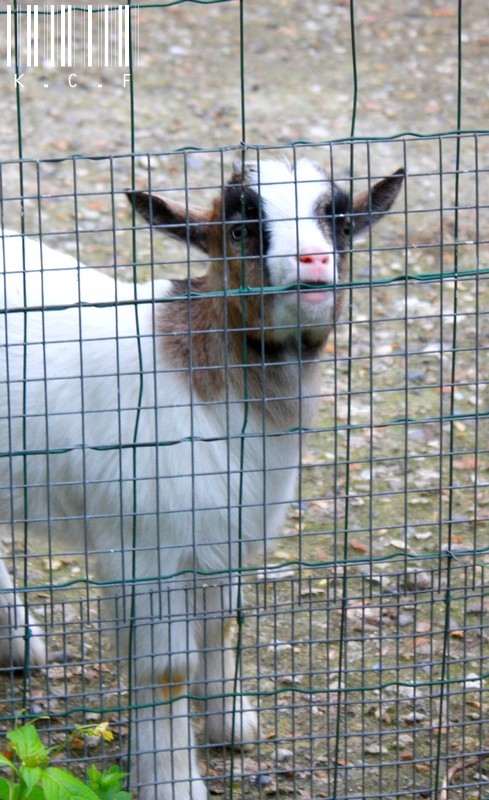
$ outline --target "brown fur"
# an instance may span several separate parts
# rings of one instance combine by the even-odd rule
[[[186,370],[194,391],[202,401],[211,401],[225,397],[227,390],[233,399],[244,399],[246,393],[252,408],[263,414],[263,405],[260,401],[267,398],[266,411],[268,417],[277,423],[292,426],[299,424],[299,387],[314,384],[319,374],[318,357],[330,330],[322,329],[318,339],[312,331],[305,329],[298,343],[296,331],[291,331],[290,340],[279,341],[277,332],[271,329],[271,308],[275,298],[273,294],[210,296],[205,295],[239,289],[244,280],[247,286],[262,286],[262,269],[258,258],[243,259],[237,252],[242,247],[226,235],[227,272],[221,257],[223,252],[222,225],[215,224],[216,205],[210,227],[209,255],[213,260],[207,274],[202,277],[174,282],[173,300],[161,305],[157,320],[157,330],[166,354],[176,368]],[[306,402],[301,414],[309,416]],[[188,294],[202,294],[202,298]],[[341,301],[338,293],[338,308]]]
[[[150,225],[197,247],[208,255],[210,265],[205,277],[173,282],[172,300],[161,305],[157,315],[156,330],[166,357],[176,369],[185,371],[197,398],[206,403],[221,399],[241,400],[248,399],[251,407],[275,422],[291,427],[307,423],[311,403],[304,398],[317,392],[320,353],[331,331],[331,326],[318,326],[287,330],[272,330],[272,311],[275,303],[280,302],[280,291],[240,292],[241,287],[270,288],[266,259],[260,258],[267,234],[256,193],[249,192],[244,179],[234,173],[230,183],[208,212],[139,192],[129,193],[129,199]],[[351,219],[340,212],[336,229],[340,282],[345,279],[346,257],[342,251],[348,251],[351,225],[356,235],[369,227],[389,210],[402,185],[403,171],[399,170],[353,198]],[[336,293],[334,319],[339,318],[344,293],[338,289]],[[340,198],[336,203],[339,209],[346,200]],[[317,208],[318,220],[323,212]]]
[[[307,419],[315,403],[299,397],[299,387],[311,387],[319,377],[318,358],[331,329],[304,329],[298,342],[297,331],[291,329],[289,338],[284,341],[284,332],[271,329],[271,306],[280,297],[270,293],[245,294],[223,297],[220,293],[240,289],[242,285],[262,288],[264,271],[259,258],[241,256],[241,243],[231,238],[228,224],[224,243],[220,203],[216,201],[208,218],[208,251],[211,262],[207,274],[202,277],[174,282],[173,301],[162,304],[157,321],[157,330],[166,354],[177,369],[184,369],[198,398],[208,402],[225,397],[227,390],[233,399],[249,399],[251,408],[263,415],[263,400],[267,398],[266,413],[269,420],[292,427]],[[259,244],[247,241],[247,250],[252,252]],[[339,316],[342,292],[337,292],[337,312]],[[299,398],[302,405],[299,421]],[[189,293],[204,295],[201,299]],[[214,293],[218,296],[205,296]]]
[[[166,702],[178,699],[184,692],[185,675],[177,671],[166,670],[162,673],[160,690],[164,701]]]
[[[180,299],[162,305],[157,322],[159,335],[163,336],[165,353],[176,369],[184,369],[198,399],[209,402],[226,397],[227,391],[233,399],[245,399],[245,379],[247,400],[262,414],[263,409],[261,401],[267,398],[266,414],[277,422],[292,426],[298,424],[298,406],[299,368],[302,373],[301,383],[305,387],[314,383],[319,371],[319,365],[316,361],[319,351],[318,347],[304,348],[300,367],[297,361],[297,352],[287,348],[271,347],[267,341],[267,331],[261,336],[260,331],[252,330],[248,339],[239,317],[239,329],[230,326],[231,314],[225,327],[224,299],[188,297]],[[199,291],[198,284],[205,283],[205,278],[192,281],[191,291]],[[185,287],[177,286],[187,293],[187,281]]]

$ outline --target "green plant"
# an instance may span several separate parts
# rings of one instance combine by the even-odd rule
[[[88,785],[101,800],[131,800],[131,794],[122,788],[125,774],[120,771],[119,767],[115,765],[101,773],[96,766],[92,765],[87,771]]]
[[[67,744],[74,737],[83,734],[91,736],[101,736],[109,741],[114,736],[108,729],[108,723],[77,728],[68,740],[57,746],[46,748],[33,724],[28,723],[6,734],[10,744],[10,748],[0,755],[0,768],[7,768],[10,772],[10,777],[0,777],[0,800],[131,800],[131,794],[123,789],[124,775],[116,765],[101,773],[94,765],[88,769],[86,782],[74,775],[68,769],[51,766],[51,761]]]

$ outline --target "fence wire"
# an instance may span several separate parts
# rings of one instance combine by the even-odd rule
[[[489,475],[488,409],[488,129],[463,129],[464,3],[457,4],[454,128],[434,134],[406,131],[390,137],[356,137],[361,88],[354,0],[349,0],[353,98],[349,136],[324,142],[292,141],[271,146],[248,141],[245,0],[179,0],[175,2],[72,6],[73,12],[116,16],[129,6],[130,74],[134,74],[136,16],[146,9],[161,26],[171,6],[230,4],[239,26],[240,140],[235,146],[137,149],[138,82],[130,81],[128,111],[128,153],[29,158],[24,153],[22,86],[16,82],[17,150],[0,164],[3,283],[2,334],[7,355],[2,365],[1,523],[16,602],[3,584],[1,628],[5,666],[1,671],[1,724],[48,716],[39,725],[52,742],[83,722],[109,719],[116,741],[72,740],[66,760],[76,765],[120,759],[139,798],[203,798],[206,792],[233,797],[488,798],[487,598]],[[231,261],[231,253],[198,252],[199,218],[191,209],[207,205],[228,181],[232,163],[253,165],[262,192],[281,185],[265,176],[267,159],[287,159],[295,182],[304,156],[320,161],[350,202],[400,166],[407,176],[398,198],[375,232],[353,242],[353,225],[343,249],[348,263],[341,282],[320,286],[345,302],[324,350],[313,355],[323,374],[314,391],[322,409],[314,420],[305,412],[302,344],[283,366],[298,370],[298,384],[283,401],[298,400],[297,416],[277,428],[268,421],[266,396],[256,395],[256,358],[261,356],[263,386],[269,380],[264,364],[284,355],[265,346],[282,328],[266,316],[267,303],[312,290],[306,280],[250,285],[246,227],[240,227],[239,280],[226,278],[223,286],[191,282],[194,274]],[[125,196],[139,189],[183,202],[180,223],[168,231],[184,245],[163,244],[153,204],[144,223]],[[222,338],[224,357],[199,377],[199,338],[191,308],[223,301],[224,324],[206,317],[207,333]],[[32,6],[14,1],[0,16],[11,15],[15,75],[23,73],[22,33]],[[293,217],[267,219],[262,207],[255,212],[262,254],[270,223],[294,222],[296,239],[288,255],[298,254],[301,181],[296,182]],[[268,445],[297,438],[296,463],[268,456]],[[158,327],[166,310],[187,299],[177,331]],[[189,369],[176,359],[159,365],[158,347],[171,351],[185,346]],[[214,512],[227,525],[201,540],[204,515]],[[117,282],[91,289],[85,261]],[[250,221],[246,193],[238,179],[237,217]],[[97,367],[97,345],[110,349],[113,372]],[[42,650],[56,659],[39,665],[31,654],[42,631]],[[292,508],[279,531],[267,519],[286,504]],[[179,513],[186,522],[169,543],[164,532]],[[65,350],[66,371],[53,371],[52,352]],[[21,674],[11,669],[19,639],[25,665]],[[293,467],[299,467],[298,484],[282,495]],[[160,279],[180,280],[178,293],[168,293]],[[223,441],[225,457],[201,457]],[[210,223],[213,234],[231,221],[217,217]],[[244,554],[253,537],[257,558],[251,563]],[[206,176],[193,158],[197,152],[206,155]],[[74,260],[33,245],[32,237]],[[370,219],[378,211],[371,196],[365,212]],[[248,491],[258,471],[262,474],[257,492]],[[190,372],[188,392],[180,387],[184,372]],[[241,357],[231,360],[237,334]],[[258,327],[252,313],[256,305],[263,315]],[[162,380],[176,388],[163,397]],[[265,560],[265,532],[273,547]],[[107,389],[91,391],[103,377]],[[223,373],[222,392],[212,393]],[[260,728],[251,721],[259,707]]]

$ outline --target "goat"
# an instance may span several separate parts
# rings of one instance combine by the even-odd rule
[[[134,708],[135,773],[139,800],[203,800],[207,797],[189,719],[190,696],[201,698],[206,715],[206,741],[248,746],[258,739],[258,711],[236,686],[231,620],[238,596],[232,573],[242,564],[265,559],[265,544],[280,531],[298,474],[300,428],[311,425],[320,388],[320,353],[341,311],[349,238],[365,231],[391,208],[403,181],[402,169],[351,199],[313,161],[303,158],[295,164],[269,159],[237,169],[209,210],[196,209],[139,190],[128,197],[150,226],[201,250],[210,261],[205,275],[184,280],[161,280],[135,288],[87,268],[37,242],[3,232],[3,281],[0,292],[6,311],[1,327],[0,432],[1,467],[0,522],[14,525],[28,520],[31,529],[60,535],[95,565],[109,597],[121,590],[126,601],[120,614],[120,649],[130,661]],[[8,633],[0,642],[0,661],[10,666],[22,665],[28,641],[30,665],[45,663],[47,650],[38,623],[23,616],[23,602],[0,561],[0,629]]]

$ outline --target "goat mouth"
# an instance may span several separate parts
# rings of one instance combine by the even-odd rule
[[[318,281],[312,281],[310,282],[305,282],[298,285],[298,289],[301,295],[301,301],[304,301],[308,303],[319,303],[323,302],[328,298],[331,291],[334,290],[334,285]]]

